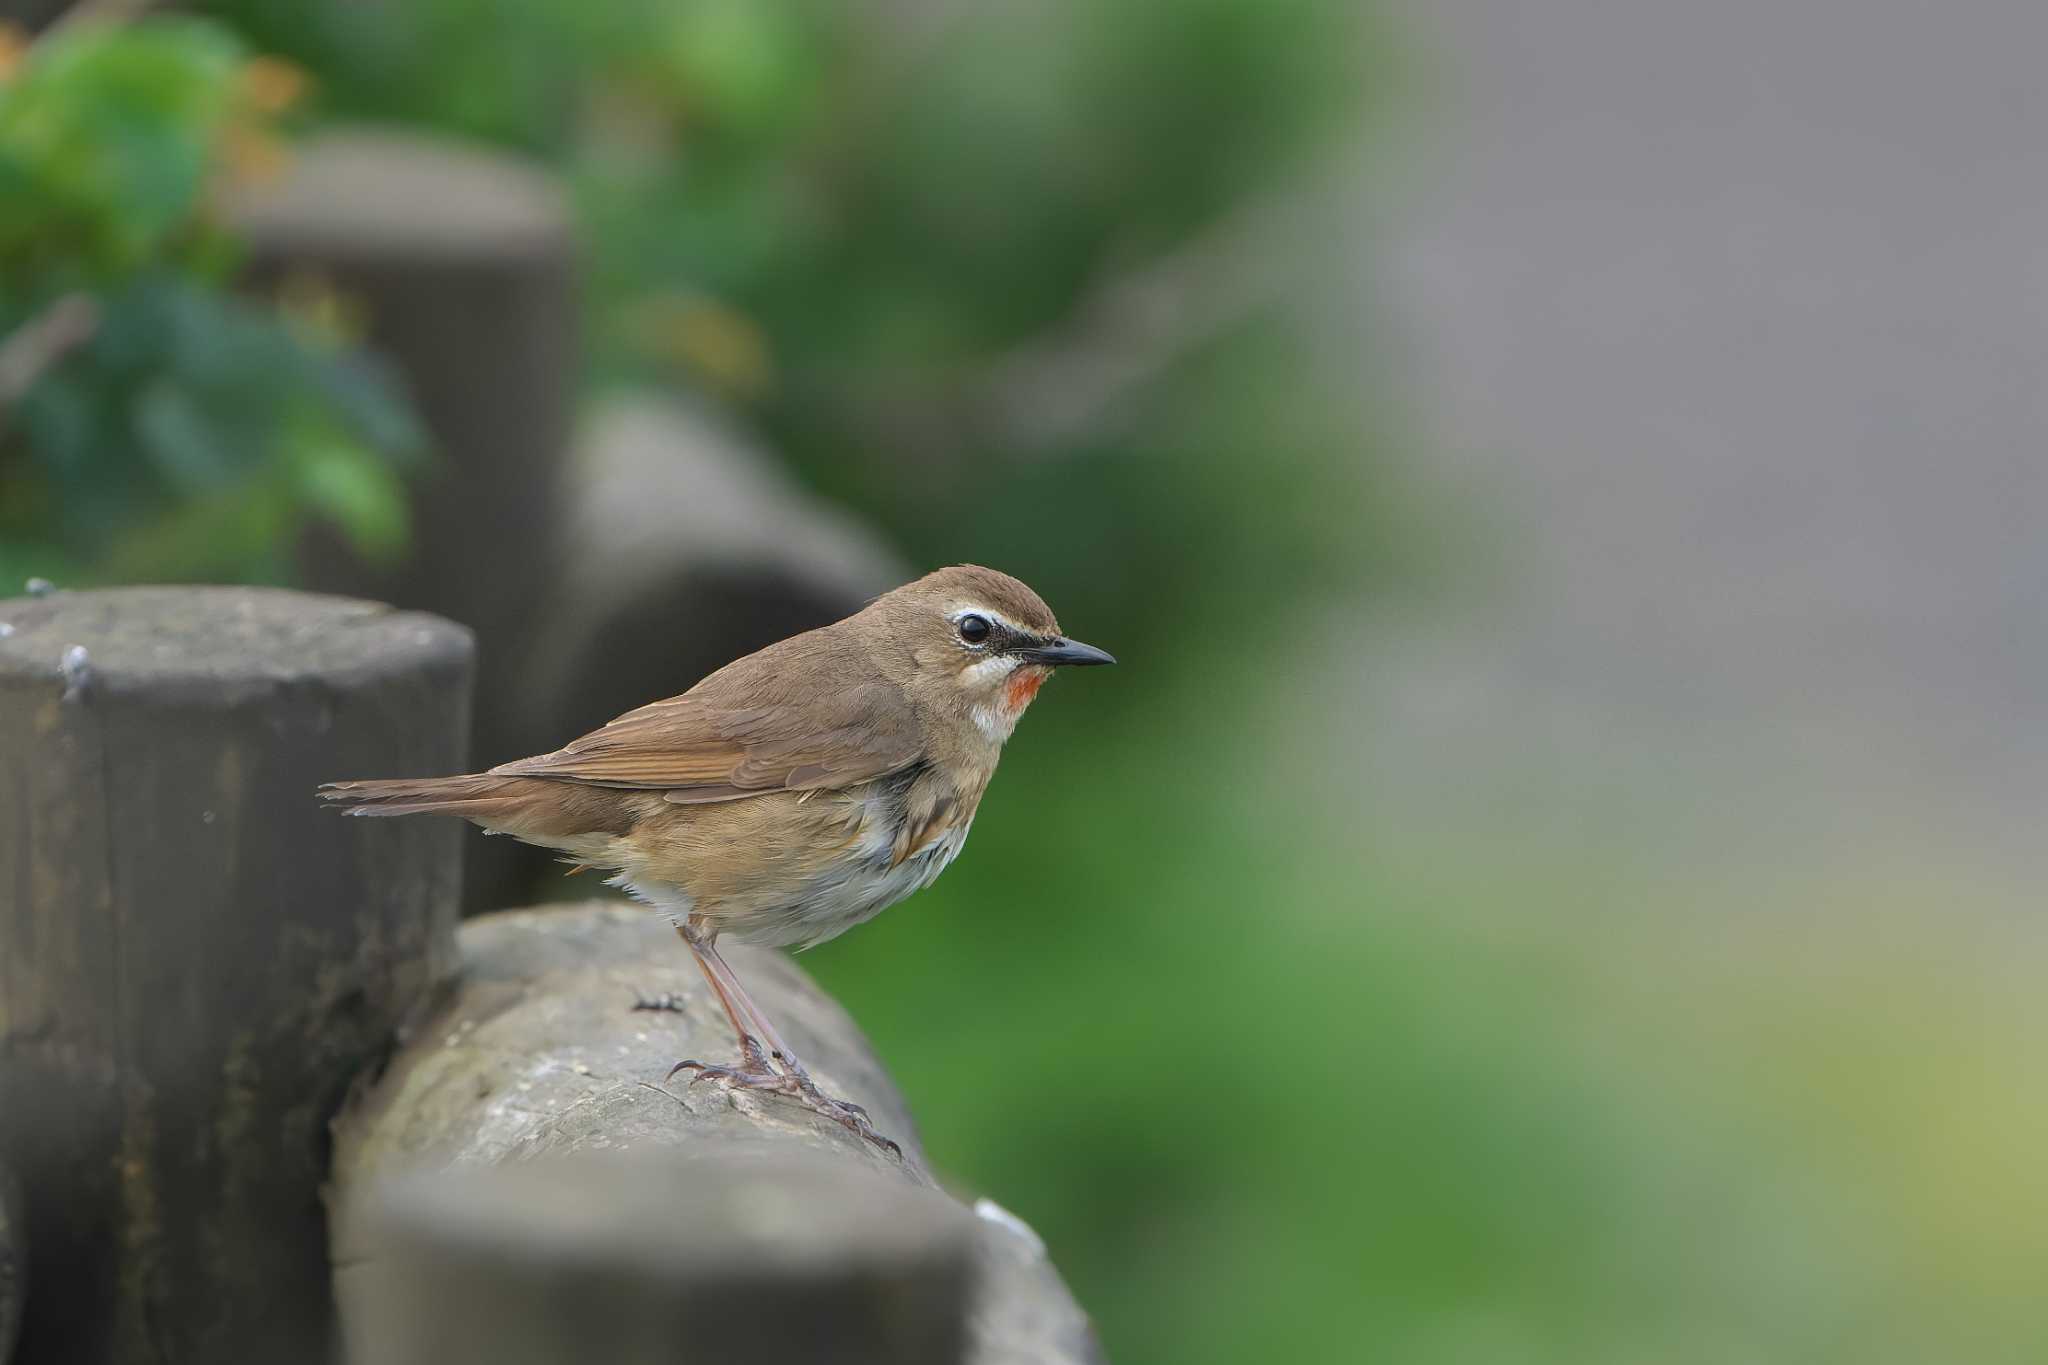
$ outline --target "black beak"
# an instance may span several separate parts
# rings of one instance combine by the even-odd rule
[[[1116,663],[1115,658],[1107,652],[1091,645],[1058,637],[1054,637],[1017,651],[1018,657],[1027,662],[1051,666],[1106,665]]]

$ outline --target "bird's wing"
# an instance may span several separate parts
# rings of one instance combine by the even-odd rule
[[[847,667],[845,654],[773,647],[716,673],[688,693],[633,710],[554,752],[495,767],[493,773],[551,778],[612,787],[662,790],[668,800],[682,804],[736,800],[769,792],[844,788],[908,767],[921,757],[921,729],[901,688],[860,667]]]

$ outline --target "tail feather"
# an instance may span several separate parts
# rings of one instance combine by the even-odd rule
[[[649,804],[665,812],[659,793],[617,790],[549,779],[487,773],[447,777],[337,782],[320,787],[319,795],[351,816],[451,815],[467,819],[486,829],[568,854],[577,861],[604,867],[616,866],[616,838],[631,832],[641,811]]]
[[[518,790],[526,784],[485,773],[451,777],[350,781],[324,784],[318,791],[322,799],[341,807],[349,816],[393,816],[426,813],[448,814],[481,821],[502,813],[516,801]]]

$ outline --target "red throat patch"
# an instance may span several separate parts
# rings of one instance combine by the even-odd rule
[[[1029,704],[1050,674],[1050,670],[1039,666],[1025,666],[1018,669],[1006,683],[1004,699],[1007,709],[1013,712],[1020,712]]]

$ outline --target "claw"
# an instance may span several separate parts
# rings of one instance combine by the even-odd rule
[[[807,1100],[852,1114],[865,1123],[870,1119],[866,1108],[852,1101],[824,1095],[808,1075],[799,1073],[795,1078],[797,1087]]]
[[[825,1095],[799,1066],[791,1075],[769,1068],[755,1049],[742,1049],[756,1052],[745,1068],[708,1064],[691,1058],[677,1062],[669,1071],[666,1080],[687,1069],[694,1073],[686,1084],[690,1086],[707,1079],[731,1088],[776,1094],[798,1101],[803,1107],[834,1122],[901,1159],[902,1147],[876,1131],[863,1105]]]
[[[771,1054],[783,1064],[782,1069],[806,1099],[839,1110],[848,1111],[866,1121],[869,1115],[865,1107],[851,1101],[824,1095],[801,1062],[781,1049],[777,1049]]]

